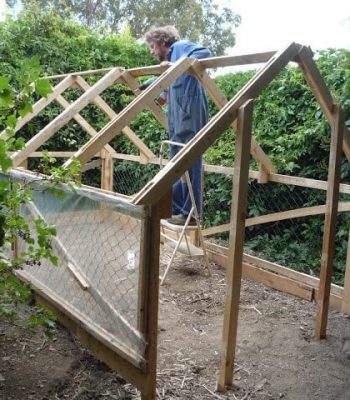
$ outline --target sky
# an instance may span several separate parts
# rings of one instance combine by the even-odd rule
[[[218,0],[220,4],[230,8],[241,16],[242,21],[236,32],[236,45],[227,53],[236,55],[278,50],[292,42],[310,46],[314,51],[331,47],[350,49],[350,0],[344,0]]]
[[[343,47],[350,50],[350,0],[221,0],[214,0],[219,4],[230,8],[235,12],[241,15],[242,21],[236,32],[236,45],[226,53],[235,55],[276,50],[280,49],[292,42],[310,46],[313,51],[330,47]],[[0,16],[5,10],[5,0],[0,0]]]

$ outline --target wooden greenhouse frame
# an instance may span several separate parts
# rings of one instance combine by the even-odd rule
[[[237,331],[241,277],[247,277],[305,299],[316,299],[315,336],[320,339],[326,336],[328,312],[330,304],[339,311],[350,313],[350,239],[348,243],[348,253],[344,288],[331,284],[332,264],[335,248],[336,218],[338,212],[350,212],[350,202],[339,202],[339,193],[350,194],[350,185],[340,183],[340,162],[343,151],[350,161],[350,142],[341,107],[336,103],[317,68],[310,47],[292,43],[280,51],[238,56],[228,56],[197,60],[189,58],[182,58],[169,67],[155,66],[127,69],[117,67],[52,76],[47,79],[59,80],[52,93],[35,104],[31,113],[18,122],[17,131],[54,100],[65,110],[26,143],[25,148],[11,155],[14,167],[26,167],[28,157],[40,157],[42,153],[38,149],[62,127],[73,118],[92,138],[76,152],[50,152],[51,156],[69,158],[63,165],[69,167],[73,156],[81,162],[83,171],[101,164],[102,172],[101,187],[104,193],[110,193],[113,188],[113,160],[120,159],[155,164],[159,162],[157,157],[128,126],[135,116],[144,109],[148,109],[164,128],[168,127],[166,117],[161,108],[154,102],[154,98],[183,73],[195,75],[219,109],[204,128],[139,192],[127,200],[132,204],[145,207],[150,211],[144,256],[148,257],[143,276],[142,297],[145,302],[144,313],[144,330],[148,343],[148,364],[143,373],[135,369],[86,332],[79,324],[65,315],[64,310],[54,307],[62,319],[100,357],[140,389],[144,400],[154,399],[156,384],[157,332],[160,220],[170,215],[170,195],[172,184],[190,168],[193,162],[209,148],[224,130],[232,126],[236,129],[236,152],[234,168],[204,165],[205,171],[223,173],[233,177],[233,197],[230,223],[202,230],[204,236],[220,232],[230,232],[229,249],[207,242],[211,259],[227,268],[227,287],[218,382],[218,390],[222,390],[232,383]],[[331,143],[327,182],[305,178],[281,175],[254,138],[252,130],[254,100],[289,62],[297,63],[331,127]],[[323,213],[325,217],[320,278],[313,277],[243,253],[244,228],[258,223]],[[256,178],[260,183],[275,182],[323,190],[327,192],[327,204],[246,219],[246,211],[248,178]],[[264,63],[249,82],[230,100],[225,97],[207,72],[211,68],[252,64]],[[136,95],[135,99],[117,115],[99,95],[104,90],[117,82],[125,83]],[[110,120],[98,133],[79,113],[90,102],[95,103]],[[120,154],[110,146],[109,142],[121,132],[139,149],[139,156]],[[145,75],[160,75],[158,79],[143,92],[139,92],[137,78]],[[62,95],[66,89],[78,86],[84,93],[70,105]],[[106,74],[92,86],[83,79],[85,75]],[[249,153],[259,165],[259,171],[249,170]],[[97,154],[99,159],[91,161]]]

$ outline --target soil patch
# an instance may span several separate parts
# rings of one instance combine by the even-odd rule
[[[350,317],[334,312],[330,312],[327,340],[319,341],[313,339],[314,304],[294,298],[251,281],[242,281],[241,300],[235,366],[234,385],[224,393],[215,392],[219,359],[225,289],[225,272],[213,264],[213,274],[210,279],[201,263],[179,258],[170,271],[160,294],[158,388],[158,399],[243,399],[340,400],[350,400]],[[139,393],[81,346],[63,327],[58,327],[54,340],[48,340],[41,329],[31,332],[25,327],[24,317],[14,323],[0,318],[0,400],[82,400],[139,399]]]

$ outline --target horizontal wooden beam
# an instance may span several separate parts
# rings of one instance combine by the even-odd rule
[[[72,189],[69,185],[61,184],[56,186],[66,193],[71,194],[71,193],[92,199],[92,200],[106,202],[113,205],[114,211],[126,215],[139,219],[145,219],[148,215],[148,208],[141,206],[136,206],[130,202],[130,199],[126,196],[120,195],[116,193],[106,191],[98,188],[94,188],[84,185],[75,187]],[[48,181],[50,177],[40,174],[13,168],[8,172],[8,176],[16,180],[21,181],[25,180],[27,183],[31,183],[32,187],[38,190],[43,187],[43,181]]]
[[[321,205],[317,206],[307,207],[302,208],[268,214],[256,217],[246,219],[245,227],[246,227],[290,219],[298,218],[316,215],[324,214],[326,211],[326,205]],[[225,232],[230,230],[230,224],[223,224],[221,225],[207,228],[202,231],[203,236],[207,236]],[[346,212],[350,211],[350,202],[338,202],[338,212]]]
[[[127,348],[114,337],[104,331],[92,321],[87,320],[78,310],[72,308],[64,299],[56,296],[52,290],[43,285],[26,271],[19,270],[14,273],[19,279],[31,285],[34,291],[37,300],[55,313],[61,323],[67,327],[85,345],[100,359],[112,368],[117,371],[126,379],[140,390],[145,390],[145,372],[147,368],[147,364],[145,360],[134,353],[132,349]]]
[[[231,66],[236,66],[262,63],[268,61],[277,51],[269,51],[271,52],[256,53],[243,55],[229,56],[213,57],[200,60],[201,64],[206,68],[215,68]],[[168,68],[160,65],[153,66],[150,66],[127,69],[126,71],[130,73],[133,77],[152,75],[160,75]],[[94,69],[90,70],[75,72],[68,74],[60,74],[48,76],[43,76],[42,79],[61,79],[69,75],[76,76],[84,76],[104,73],[109,71],[115,67],[110,67],[108,68]]]
[[[269,182],[280,183],[297,186],[322,190],[327,191],[327,181],[324,181],[308,178],[293,176],[271,173],[269,176]],[[203,164],[204,171],[211,173],[219,173],[231,176],[234,174],[234,167],[229,167],[219,166],[215,165]],[[340,192],[343,193],[350,194],[350,184],[340,184]],[[258,179],[261,172],[250,170],[249,173],[249,177],[253,179]]]
[[[271,262],[244,253],[243,258],[243,276],[260,282],[268,286],[299,297],[302,293],[306,294],[300,298],[308,298],[311,290],[315,299],[318,291],[319,278],[311,276]],[[208,254],[211,260],[224,268],[227,268],[227,258],[228,248],[214,244],[207,241],[205,243]],[[331,288],[330,303],[333,309],[341,312],[343,295],[344,289],[338,285],[332,284]],[[254,270],[248,266],[255,266]],[[255,274],[257,267],[259,272]],[[287,279],[285,284],[283,279]]]

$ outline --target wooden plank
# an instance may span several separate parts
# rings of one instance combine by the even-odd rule
[[[327,182],[319,180],[301,177],[291,176],[272,173],[269,176],[269,181],[276,183],[282,183],[291,185],[304,187],[317,189],[322,190],[327,190]],[[221,173],[230,176],[234,174],[234,167],[228,167],[212,165],[204,164],[203,167],[205,172]],[[346,184],[340,184],[340,192],[350,194],[350,185]],[[251,170],[249,172],[249,177],[253,179],[259,179],[260,172]]]
[[[139,219],[146,217],[147,208],[145,207],[136,206],[130,203],[130,197],[114,193],[108,192],[104,190],[83,185],[74,188],[74,191],[69,185],[61,184],[56,187],[69,194],[73,192],[74,194],[83,196],[93,200],[105,202],[113,205],[114,211]],[[25,180],[27,183],[31,182],[31,187],[35,190],[41,190],[43,183],[42,181],[49,180],[49,177],[44,175],[27,171],[23,171],[12,168],[8,173],[9,176],[19,181]]]
[[[153,101],[154,97],[170,85],[171,82],[187,70],[191,66],[191,61],[187,59],[180,59],[170,68],[154,83],[135,99],[113,119],[94,137],[79,150],[75,155],[78,160],[83,163],[91,159],[91,157],[107,143],[114,138],[116,134],[128,124],[138,113],[144,109],[149,102]],[[66,164],[67,167],[71,161],[68,161]],[[162,193],[164,195],[166,191]]]
[[[144,143],[129,127],[125,126],[121,131],[139,150],[147,159],[156,157],[154,154]],[[108,117],[111,120],[117,117],[117,115],[114,111],[100,96],[96,96],[94,102]],[[87,91],[90,89],[90,85],[81,77],[77,77],[76,82],[83,90]]]
[[[203,257],[204,253],[203,249],[200,248],[191,244],[192,243],[185,243],[181,242],[177,249],[178,252],[182,254],[186,255],[190,257]],[[164,241],[164,245],[168,247],[173,250],[174,250],[177,244],[177,241],[164,234],[160,235]]]
[[[236,118],[238,108],[246,101],[257,96],[263,88],[265,88],[288,62],[295,57],[300,47],[293,43],[279,53],[268,62],[266,66],[262,69],[231,99],[185,147],[180,150],[177,154],[144,189],[139,192],[134,198],[133,202],[136,204],[152,204],[178,179],[191,167],[193,163],[220,135],[223,131],[229,127]]]
[[[314,288],[303,283],[294,280],[287,277],[270,272],[258,267],[244,261],[243,263],[242,276],[245,279],[249,279],[263,284],[274,289],[279,290],[284,293],[287,293],[303,299],[311,301],[314,294]],[[210,249],[208,249],[208,253],[210,260],[220,265],[225,268],[227,268],[227,256],[214,252]]]
[[[85,290],[89,288],[89,284],[86,281],[85,277],[81,274],[80,269],[70,262],[69,263],[68,261],[67,266],[69,270],[77,281],[80,286],[83,290]]]
[[[139,355],[119,341],[116,337],[112,336],[91,321],[87,320],[84,315],[74,308],[62,298],[57,296],[53,291],[34,278],[24,270],[19,270],[14,273],[19,279],[31,285],[38,301],[54,311],[60,321],[82,341],[97,357],[105,362],[112,368],[117,371],[125,378],[141,390],[144,388],[144,372],[147,366],[145,360]],[[89,336],[89,342],[85,341],[85,336]]]
[[[238,317],[242,269],[242,260],[243,254],[245,217],[247,205],[248,175],[249,169],[251,137],[252,133],[253,101],[251,100],[246,103],[239,109],[238,116],[237,130],[235,148],[235,175],[233,179],[233,186],[230,229],[230,242],[228,258],[226,298],[224,312],[224,320],[221,349],[221,355],[217,385],[217,389],[221,391],[225,390],[225,386],[232,384],[238,323]]]
[[[115,68],[108,73],[86,92],[74,102],[58,116],[47,125],[41,131],[28,141],[23,149],[15,153],[12,157],[13,165],[16,166],[20,164],[29,154],[36,150],[50,138],[60,129],[65,125],[80,111],[92,100],[100,93],[112,84],[118,79],[122,72],[119,68]]]
[[[318,189],[323,190],[327,190],[327,182],[313,179],[289,176],[277,174],[270,174],[269,179],[270,181],[278,183],[290,184],[292,185],[310,188]],[[340,184],[340,192],[350,194],[350,185],[346,184]]]
[[[154,102],[154,101],[149,103],[147,107],[148,109],[154,116],[161,125],[167,130],[168,130],[168,121],[166,116],[161,107]],[[135,78],[131,76],[128,72],[129,71],[125,71],[122,76],[122,77],[125,82],[137,96],[139,94],[142,92],[139,88],[139,85]]]
[[[334,121],[333,107],[334,99],[319,71],[315,62],[313,59],[311,50],[307,47],[303,46],[296,58],[296,59],[315,97],[319,103],[330,124],[332,126]],[[347,158],[350,162],[350,134],[345,125],[342,128],[344,131],[342,147]]]
[[[144,334],[147,345],[145,353],[145,358],[148,362],[147,375],[147,387],[142,392],[141,400],[154,400],[156,392],[157,358],[158,324],[159,288],[159,266],[160,244],[160,219],[169,216],[171,205],[171,194],[169,191],[164,198],[159,199],[159,202],[150,208],[150,218],[144,220],[142,232],[143,232],[141,243],[142,264],[140,265],[139,286],[139,306],[138,329]]]
[[[27,123],[40,113],[43,109],[53,101],[62,93],[71,86],[74,82],[74,77],[70,74],[54,87],[52,92],[46,97],[41,99],[32,106],[32,111],[22,118],[19,119],[15,128],[15,133],[19,130]],[[4,130],[0,135],[1,140],[6,138],[6,133]]]
[[[339,105],[334,105],[334,115],[332,127],[331,141],[329,161],[327,200],[326,202],[327,208],[325,215],[325,219],[323,240],[319,290],[317,300],[315,327],[315,335],[319,340],[326,337],[329,303],[330,290],[332,273],[333,260],[335,248],[335,239],[337,219],[337,211],[339,195],[340,170],[341,164],[341,150],[343,138],[344,124],[344,115]]]
[[[108,72],[115,68],[116,67],[108,67],[106,68],[96,69],[81,71],[71,73],[63,74],[59,74],[48,76],[44,76],[40,78],[45,79],[51,80],[63,78],[69,75],[71,75],[75,77],[78,76],[82,76],[99,74],[103,73]]]
[[[345,267],[344,288],[344,293],[341,310],[343,313],[350,314],[350,229],[349,231],[347,249],[347,255]]]
[[[319,285],[319,277],[309,275],[280,265],[248,254],[244,254],[243,258],[245,262],[246,262],[265,269],[280,275],[294,280],[301,284],[309,286],[315,289],[317,289]],[[333,284],[331,286],[331,293],[339,297],[343,297],[344,289],[340,286]]]
[[[312,290],[314,294],[313,298],[317,298],[319,279],[290,269],[271,262],[244,254],[243,259],[243,267],[242,276],[257,281],[275,289],[283,291],[286,293],[299,297],[304,293],[303,298],[309,298],[309,290]],[[207,249],[210,260],[223,267],[223,268],[227,268],[227,247],[225,253],[216,251],[218,246],[212,247],[213,243],[206,242]],[[343,293],[343,288],[333,284],[331,285],[330,306],[335,310],[341,312]],[[279,283],[275,284],[276,280],[272,279],[269,271],[271,271],[279,276],[280,276]],[[246,270],[252,264],[259,269],[259,273],[257,277],[254,276],[255,269]],[[285,284],[284,281],[286,278],[290,279]],[[299,291],[301,287],[303,291]]]
[[[197,59],[196,62],[192,65],[192,69],[195,73],[195,75],[201,83],[207,92],[212,98],[214,102],[218,107],[220,109],[226,105],[228,101],[224,94],[220,90],[215,83],[208,74],[199,63]],[[270,173],[271,172],[276,173],[276,169],[268,157],[252,136],[251,145],[251,154],[258,163],[262,164],[264,168]],[[236,122],[235,120],[232,125],[234,129],[237,129]]]
[[[97,132],[82,116],[78,113],[73,116],[73,117],[76,121],[91,137],[96,136]],[[69,102],[64,99],[65,98],[60,95],[56,97],[56,101],[65,109],[69,108],[70,104]],[[110,145],[106,145],[105,148],[110,154],[114,154],[116,152],[115,151]]]
[[[271,52],[256,53],[244,55],[229,56],[213,57],[208,58],[199,60],[200,64],[205,68],[215,68],[231,66],[238,66],[242,65],[264,63],[271,59],[276,53],[276,51],[269,51]],[[160,75],[168,68],[165,66],[156,65],[154,66],[149,66],[145,67],[128,69],[127,71],[131,76],[136,77],[150,75]]]
[[[298,283],[303,284],[310,286],[315,289],[317,289],[319,285],[319,278],[285,267],[273,262],[265,260],[261,258],[244,253],[243,258],[244,262],[255,265],[256,266],[273,272],[282,276],[284,276],[297,281]],[[206,246],[211,252],[227,258],[228,248],[208,241],[206,241]],[[344,289],[343,287],[333,284],[331,286],[331,293],[341,298],[343,297]]]
[[[264,63],[271,59],[276,53],[276,51],[269,51],[271,52],[258,53],[243,55],[229,56],[213,57],[199,60],[201,66],[205,68],[218,68],[230,66],[236,66],[247,65],[251,64]]]
[[[261,283],[278,290],[284,293],[292,294],[297,297],[303,299],[310,301],[313,299],[314,291],[312,287],[305,284],[299,283],[287,277],[278,275],[272,272],[266,271],[254,266],[250,264],[244,263],[243,274],[244,278],[248,278]]]
[[[246,219],[246,227],[268,223],[272,222],[309,216],[323,214],[326,212],[326,205],[321,205],[317,206],[307,207],[297,209],[274,213],[264,215],[250,218]],[[231,224],[224,224],[222,225],[209,228],[203,230],[203,235],[207,236],[228,231]],[[346,212],[350,211],[350,202],[338,202],[338,212]]]
[[[85,172],[89,170],[101,167],[102,163],[101,159],[96,159],[86,164],[81,167],[80,172]]]
[[[101,179],[101,188],[105,190],[113,191],[113,181],[114,167],[113,160],[110,154],[104,150],[102,150],[101,153],[102,158]]]

